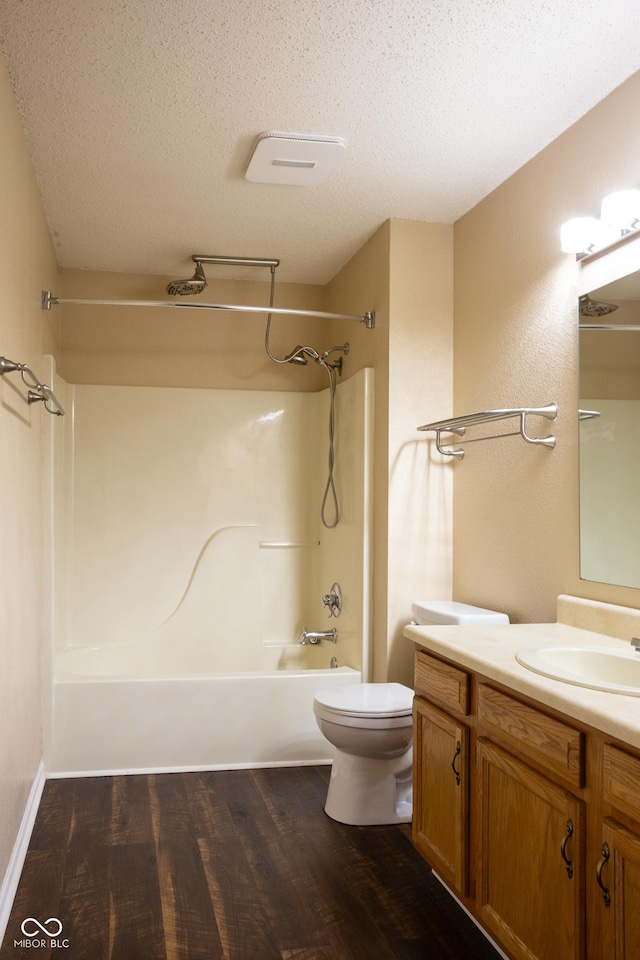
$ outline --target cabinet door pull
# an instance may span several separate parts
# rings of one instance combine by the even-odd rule
[[[602,855],[596,869],[596,878],[598,885],[602,891],[602,895],[605,907],[609,907],[611,904],[611,898],[609,890],[602,882],[602,872],[605,865],[608,861],[610,857],[610,852],[608,844],[605,841],[602,845],[601,852]]]
[[[566,832],[561,844],[561,856],[566,866],[567,875],[570,880],[573,876],[573,865],[571,861],[568,857],[566,851],[567,844],[573,833],[574,829],[573,824],[571,819],[568,819],[566,823]]]
[[[454,773],[457,785],[459,786],[461,781],[461,776],[459,770],[456,769],[456,761],[461,753],[461,745],[460,741],[456,741],[456,749],[453,758],[451,766]]]

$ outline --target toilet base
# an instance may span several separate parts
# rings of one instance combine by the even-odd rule
[[[409,823],[412,818],[412,747],[400,756],[390,759],[374,759],[352,755],[336,749],[327,797],[324,809],[328,816],[341,823],[352,825],[375,825]]]

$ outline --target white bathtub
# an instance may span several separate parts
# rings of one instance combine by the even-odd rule
[[[349,667],[311,669],[298,667],[294,657],[284,669],[198,674],[194,672],[173,676],[173,666],[130,656],[122,646],[106,650],[77,649],[58,656],[54,685],[51,747],[47,775],[80,775],[214,769],[323,763],[332,761],[332,748],[318,731],[312,706],[315,693],[322,688],[360,683],[362,673]],[[264,657],[283,665],[283,654],[273,647]]]

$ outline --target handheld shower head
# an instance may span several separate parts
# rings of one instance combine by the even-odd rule
[[[170,281],[166,288],[167,295],[179,295],[183,296],[200,294],[207,286],[207,282],[202,265],[199,261],[196,261],[196,269],[194,275],[191,279],[177,280]]]
[[[299,365],[307,365],[309,361],[309,357],[317,361],[319,359],[319,355],[312,347],[308,346],[297,345],[284,359],[284,361]]]

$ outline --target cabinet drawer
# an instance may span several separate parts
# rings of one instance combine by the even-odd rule
[[[415,674],[414,683],[416,695],[429,698],[465,716],[469,714],[470,702],[470,676],[465,671],[445,663],[419,649],[415,655]]]
[[[622,812],[640,822],[640,760],[624,751],[605,743],[603,747],[603,791],[605,803],[609,803]]]
[[[581,787],[584,782],[584,739],[582,733],[563,723],[485,684],[478,684],[478,722],[484,731],[490,732],[498,739],[519,752],[526,758],[536,761],[572,786]]]

